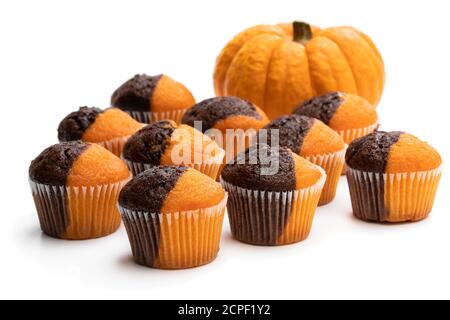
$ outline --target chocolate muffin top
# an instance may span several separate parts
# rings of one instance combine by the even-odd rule
[[[120,206],[126,209],[137,211],[141,211],[153,213],[158,213],[160,212],[165,200],[170,192],[175,186],[179,178],[190,168],[183,166],[156,166],[139,174],[124,186],[119,195],[119,202]]]
[[[247,189],[254,189],[279,192],[284,191],[295,190],[296,186],[295,164],[290,150],[283,147],[278,150],[270,147],[264,144],[256,144],[239,155],[235,160],[233,164],[227,164],[222,171],[222,176],[223,180],[234,185]],[[278,162],[278,170],[272,174],[264,174],[263,169],[269,169],[274,163],[274,161]],[[264,154],[264,159],[260,156]]]
[[[369,172],[373,172],[382,173],[386,172],[386,168],[387,166],[389,153],[392,147],[399,139],[402,133],[399,131],[390,132],[376,131],[375,132],[355,140],[349,146],[346,153],[346,162],[349,167],[358,170]]]
[[[314,124],[315,119],[304,116],[296,115],[287,115],[276,119],[263,128],[267,130],[267,134],[268,144],[271,145],[271,130],[279,130],[279,140],[280,145],[286,147],[290,149],[295,153],[299,154],[304,140],[306,137],[309,131]]]
[[[245,116],[252,117],[258,120],[262,120],[262,116],[257,111],[254,105],[249,101],[235,97],[216,97],[214,98],[206,99],[195,105],[188,110],[183,117],[182,123],[193,127],[195,121],[202,121],[202,131],[204,132],[214,127],[216,123],[231,116],[241,115]]]
[[[104,111],[100,109],[93,107],[80,107],[78,111],[73,112],[66,116],[60,123],[58,127],[58,138],[60,142],[67,141],[80,140],[85,132],[95,121],[98,115]]]
[[[81,141],[69,141],[56,144],[46,149],[37,157],[31,162],[29,169],[29,175],[30,179],[38,183],[44,184],[61,186],[66,185],[67,178],[74,162],[86,149],[90,145]]]
[[[159,81],[163,75],[149,76],[145,74],[138,74],[124,83],[112,94],[111,101],[111,105],[126,111],[151,111],[151,97]]]
[[[134,134],[127,142],[124,147],[123,153],[123,157],[127,160],[135,162],[147,163],[153,165],[160,165],[160,160],[165,150],[170,143],[171,137],[176,128],[176,124],[172,121],[168,120],[163,120],[146,126]]]
[[[332,92],[327,94],[316,97],[302,103],[299,107],[294,110],[293,114],[302,115],[318,119],[328,125],[337,110],[342,103],[344,99],[343,94],[339,92]]]

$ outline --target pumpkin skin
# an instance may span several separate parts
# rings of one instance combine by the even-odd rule
[[[381,97],[385,80],[384,64],[380,53],[370,38],[353,27],[335,27],[323,29],[299,22],[293,24],[259,25],[248,29],[240,33],[226,45],[216,60],[214,75],[215,92],[217,96],[237,96],[251,101],[262,108],[271,119],[290,113],[302,101],[333,91],[340,91],[361,96],[376,107]]]

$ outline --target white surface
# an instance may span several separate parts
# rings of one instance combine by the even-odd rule
[[[124,229],[105,239],[81,242],[55,241],[41,234],[27,181],[28,163],[43,149],[56,141],[56,127],[61,118],[81,105],[107,107],[112,90],[135,73],[145,72],[151,74],[163,72],[184,83],[191,89],[198,100],[213,96],[212,74],[215,57],[228,40],[240,30],[258,23],[273,23],[301,19],[323,26],[350,24],[369,34],[377,44],[385,59],[387,74],[385,94],[379,107],[383,128],[408,131],[430,142],[448,159],[450,49],[448,38],[450,26],[448,1],[231,1],[41,1],[0,1],[0,77],[2,122],[0,127],[3,144],[0,161],[2,167],[0,238],[0,298],[309,298],[450,298],[450,256],[448,252],[450,241],[449,185],[445,173],[431,217],[422,223],[387,226],[364,223],[352,218],[347,186],[343,178],[336,200],[328,206],[318,209],[311,236],[307,241],[296,245],[273,248],[253,247],[232,240],[227,222],[223,232],[222,249],[217,260],[208,266],[184,271],[158,271],[137,266],[131,260],[128,242]]]

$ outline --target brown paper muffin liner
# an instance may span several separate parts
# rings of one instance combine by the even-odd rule
[[[284,245],[299,242],[305,240],[309,235],[321,192],[326,180],[326,173],[321,169],[322,173],[322,177],[313,185],[307,188],[293,191],[279,192],[271,192],[259,190],[251,190],[242,188],[227,182],[221,178],[221,183],[229,194],[229,199],[227,207],[231,230],[233,237],[237,240],[250,244],[271,246]]]
[[[117,209],[117,202],[119,193],[122,188],[131,178],[131,175],[129,178],[119,182],[104,185],[73,187],[65,186],[55,186],[37,183],[31,180],[30,183],[33,197],[36,207],[41,228],[44,233],[55,238],[73,240],[82,240],[102,237],[110,234],[116,231],[120,225],[120,215]]]
[[[125,111],[129,114],[136,120],[142,123],[150,124],[162,120],[174,120],[177,124],[181,124],[184,115],[188,109],[178,109],[180,110],[175,110],[164,112],[137,111]]]
[[[222,152],[215,157],[208,160],[200,164],[183,164],[196,170],[210,177],[216,181],[219,175],[220,175],[220,171],[222,167],[224,152]],[[144,171],[152,168],[152,164],[137,162],[130,161],[126,159],[123,159],[134,176],[135,176]]]
[[[327,175],[325,184],[323,188],[321,196],[319,202],[319,206],[327,204],[332,201],[335,197],[337,188],[339,181],[345,162],[345,158],[346,146],[343,150],[333,153],[322,155],[317,155],[307,156],[304,158],[324,169]]]
[[[224,198],[218,205],[212,207],[189,211],[184,211],[175,213],[161,214],[130,210],[119,206],[123,221],[127,231],[134,259],[139,264],[150,267],[165,269],[182,269],[200,266],[212,262],[218,254],[224,214],[228,197],[226,194]]]
[[[95,142],[105,148],[114,154],[119,157],[121,157],[121,156],[124,146],[130,137],[131,136],[127,136],[123,137],[115,138],[110,140],[99,142]]]
[[[348,145],[356,139],[360,137],[362,137],[371,133],[375,131],[379,126],[378,122],[374,124],[366,127],[344,130],[337,130],[337,133],[343,138],[344,142]],[[345,175],[346,171],[346,166],[345,163],[342,171],[342,175]]]
[[[427,218],[432,209],[437,189],[440,179],[442,171],[442,166],[433,170],[421,172],[398,173],[394,174],[366,172],[348,168],[347,175],[353,210],[354,215],[361,220],[381,222],[395,222],[418,221]]]

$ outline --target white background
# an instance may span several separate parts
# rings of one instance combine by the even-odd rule
[[[304,20],[321,26],[352,25],[369,34],[377,44],[385,60],[387,75],[385,94],[379,107],[383,129],[408,131],[433,144],[445,159],[449,158],[449,122],[450,26],[448,1],[299,1],[242,1],[80,1],[0,1],[0,100],[2,149],[1,153],[0,274],[0,298],[177,298],[181,299],[234,298],[450,298],[450,239],[449,184],[445,173],[431,218],[416,224],[380,225],[361,222],[352,217],[347,186],[343,177],[335,202],[318,210],[310,238],[305,242],[291,246],[271,248],[249,246],[232,240],[227,221],[223,233],[222,247],[218,259],[208,266],[184,271],[160,271],[137,266],[132,262],[127,237],[123,228],[110,237],[84,242],[68,242],[51,239],[41,234],[28,185],[28,167],[31,160],[46,147],[56,142],[56,128],[62,117],[82,105],[108,107],[110,94],[122,82],[136,73],[165,73],[187,85],[198,100],[213,96],[212,75],[215,58],[229,39],[244,28],[261,23],[289,22],[295,19]]]

